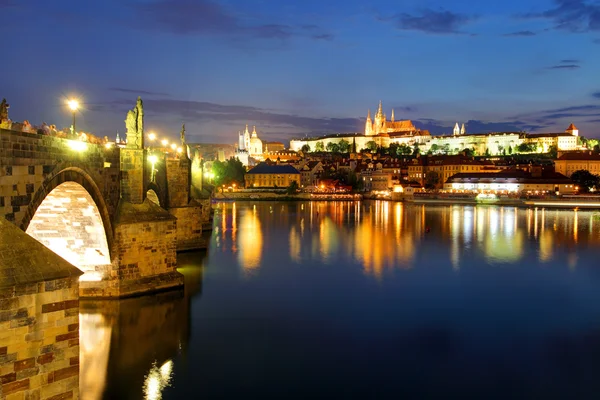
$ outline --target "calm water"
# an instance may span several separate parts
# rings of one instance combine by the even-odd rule
[[[600,398],[600,222],[588,211],[527,210],[508,207],[434,206],[408,206],[398,203],[366,202],[358,203],[242,203],[217,205],[210,251],[180,255],[179,262],[186,277],[186,291],[118,302],[81,302],[82,398],[174,399],[179,398],[448,398],[452,396],[491,398]]]

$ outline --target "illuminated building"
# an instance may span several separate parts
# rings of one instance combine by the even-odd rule
[[[600,154],[596,154],[589,151],[584,152],[575,152],[562,154],[555,162],[555,167],[556,171],[568,177],[570,177],[575,171],[582,170],[586,170],[593,174],[600,174]]]
[[[450,177],[458,173],[487,172],[497,172],[494,168],[491,162],[476,160],[474,158],[461,155],[454,155],[450,156],[426,156],[414,158],[408,166],[408,180],[424,185],[426,174],[431,171],[437,173],[439,177],[439,182],[438,186],[442,186]]]
[[[572,181],[560,173],[542,171],[540,167],[538,170],[534,170],[530,173],[522,170],[506,171],[494,173],[459,173],[454,175],[447,180],[444,185],[444,190],[459,190],[483,192],[513,192],[517,193],[524,192],[557,192],[568,194],[575,192],[575,186]]]
[[[245,176],[246,188],[284,188],[289,187],[294,180],[300,188],[300,172],[290,165],[269,165],[265,163],[261,163],[248,171]]]

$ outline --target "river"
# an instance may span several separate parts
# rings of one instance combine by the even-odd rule
[[[241,202],[216,205],[213,232],[208,252],[180,253],[178,262],[186,278],[185,290],[117,302],[81,301],[80,320],[81,369],[80,388],[83,399],[294,398],[511,398],[597,398],[600,393],[600,222],[590,211],[527,209],[491,206],[419,206],[385,201],[299,203]]]

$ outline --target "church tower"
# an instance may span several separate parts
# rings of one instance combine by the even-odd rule
[[[395,121],[394,110],[395,109],[392,109],[391,118],[391,122],[394,122]]]
[[[461,135],[465,135],[466,133],[465,125],[463,122],[460,133]]]
[[[453,135],[456,136],[460,134],[460,130],[458,122],[456,122],[453,130]]]
[[[578,136],[578,129],[572,122],[567,129],[566,132],[569,133],[574,136]]]
[[[374,134],[376,135],[382,133],[383,131],[384,126],[385,122],[385,117],[382,110],[382,102],[380,99],[378,110],[375,116],[375,130]]]
[[[365,126],[365,136],[371,136],[374,134],[373,131],[373,123],[371,117],[370,109],[369,108]]]
[[[247,123],[245,128],[244,135],[245,150],[250,150],[250,134],[248,130],[248,125]]]

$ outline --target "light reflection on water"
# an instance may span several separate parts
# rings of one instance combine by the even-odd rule
[[[269,205],[269,212],[260,203],[236,208],[230,204],[218,204],[217,217],[221,222],[220,239],[214,251],[226,252],[237,248],[239,264],[243,270],[258,272],[264,256],[265,242],[263,238],[271,227],[262,227],[265,223],[283,231],[288,239],[289,261],[298,264],[315,261],[327,264],[346,259],[350,256],[362,265],[365,274],[381,278],[386,270],[414,268],[414,255],[430,241],[440,242],[439,252],[447,252],[446,257],[454,269],[460,269],[462,258],[475,254],[481,255],[488,265],[517,263],[524,258],[528,240],[537,242],[537,259],[545,264],[553,260],[557,248],[564,247],[560,252],[567,252],[570,267],[575,269],[577,262],[574,245],[582,240],[580,232],[585,232],[584,241],[599,242],[592,211],[553,210],[487,206],[450,206],[438,207],[409,205],[378,201],[374,202],[315,202],[299,205],[295,204],[285,205],[285,212],[276,206]]]
[[[598,388],[594,372],[600,369],[600,278],[594,257],[600,244],[600,222],[588,211],[529,209],[487,206],[420,206],[383,202],[315,202],[307,203],[240,203],[216,205],[213,236],[206,259],[195,259],[192,253],[178,255],[186,280],[185,293],[170,293],[110,303],[93,302],[81,304],[82,387],[88,387],[89,399],[109,398],[154,399],[189,398],[286,397],[292,392],[307,398],[397,398],[420,390],[423,399],[474,393],[479,398],[491,398],[490,388],[498,388],[500,398],[548,398],[549,394],[565,395],[576,388],[586,396]]]

